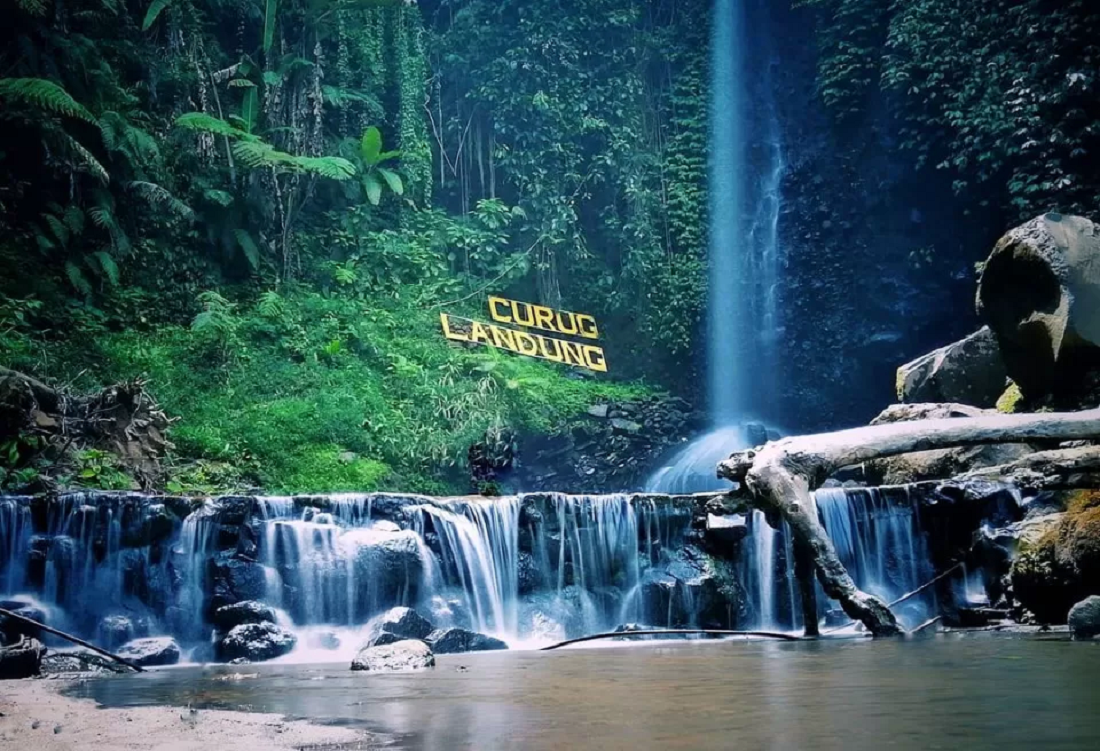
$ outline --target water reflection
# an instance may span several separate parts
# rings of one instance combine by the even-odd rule
[[[330,722],[351,723],[391,736],[398,748],[419,749],[690,749],[957,749],[980,750],[1084,749],[1100,738],[1100,705],[1095,679],[1100,669],[1100,649],[1093,645],[985,634],[912,641],[851,641],[787,644],[768,642],[647,643],[619,649],[576,649],[550,653],[512,652],[441,656],[434,672],[390,675],[353,674],[339,666],[271,665],[174,669],[137,676],[93,681],[74,690],[111,706],[167,703],[226,708],[244,707]],[[253,679],[223,680],[233,673],[257,674]]]

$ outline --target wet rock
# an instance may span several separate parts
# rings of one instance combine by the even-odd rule
[[[365,646],[369,647],[374,646],[383,646],[396,643],[404,640],[403,638],[391,633],[386,632],[382,632],[375,636],[371,637]]]
[[[440,654],[450,654],[477,651],[503,650],[508,648],[506,643],[493,637],[459,628],[451,628],[437,630],[428,635],[426,640],[434,652]]]
[[[170,637],[149,637],[130,641],[118,648],[117,655],[141,667],[172,665],[178,663],[181,655],[181,651],[177,643]]]
[[[520,595],[524,595],[529,594],[535,591],[541,586],[543,579],[542,573],[533,556],[529,553],[521,552],[518,557],[517,565],[518,589]]]
[[[108,615],[101,620],[97,628],[98,645],[108,650],[113,650],[138,636],[133,620],[129,616],[121,615]]]
[[[9,644],[17,642],[23,636],[37,639],[41,639],[41,629],[19,620],[0,615],[0,644]],[[31,602],[19,599],[0,600],[0,607],[17,615],[48,625],[46,612]]]
[[[639,423],[628,419],[616,417],[611,420],[612,427],[616,432],[630,435],[639,433],[643,426]]]
[[[874,485],[898,485],[937,479],[944,479],[982,468],[998,466],[1016,461],[1034,452],[1034,447],[1027,444],[995,444],[983,446],[962,447],[915,452],[866,462],[867,476]]]
[[[473,619],[470,612],[463,599],[454,597],[433,596],[431,600],[430,607],[431,621],[441,627],[449,627],[472,628]]]
[[[1100,596],[1093,595],[1075,604],[1069,612],[1067,621],[1073,639],[1078,640],[1089,639],[1100,635]]]
[[[587,410],[587,414],[593,417],[602,419],[608,417],[609,405],[607,404],[590,405]]]
[[[898,400],[904,403],[953,402],[991,409],[1004,391],[1007,375],[996,339],[987,325],[970,336],[924,355],[898,368],[897,377]]]
[[[369,645],[390,643],[394,640],[417,639],[425,639],[433,630],[433,624],[413,609],[406,607],[395,607],[374,619],[371,625],[372,636]],[[387,635],[394,638],[379,642],[380,638]]]
[[[214,624],[221,632],[228,632],[238,626],[245,624],[276,623],[276,615],[274,609],[260,602],[249,600],[220,607],[215,611],[213,619]]]
[[[219,658],[226,661],[242,658],[255,662],[273,659],[289,653],[295,647],[297,639],[293,634],[272,623],[246,623],[235,627],[226,635],[218,645]]]
[[[392,672],[431,668],[435,666],[435,658],[433,652],[422,640],[404,640],[389,644],[366,647],[359,651],[351,664],[351,670],[358,671]]]
[[[370,602],[387,603],[418,600],[423,569],[422,544],[418,535],[412,531],[387,532],[376,529],[351,530],[342,537],[344,541],[358,546],[354,564],[358,581],[370,583],[368,596],[361,598],[363,609],[355,615],[364,619],[370,615]]]
[[[708,513],[706,517],[705,536],[708,543],[720,547],[729,546],[744,538],[748,531],[746,517],[742,514],[719,516]]]
[[[46,652],[44,645],[36,639],[22,636],[17,642],[6,647],[0,647],[0,680],[28,678],[39,674],[42,660]]]
[[[756,422],[744,423],[742,427],[750,446],[759,446],[768,442],[768,433],[767,429],[763,424]]]
[[[977,295],[978,312],[989,324],[998,341],[1009,376],[1030,399],[1046,394],[1072,392],[1100,361],[1100,263],[1100,230],[1086,218],[1049,213],[1009,231],[997,244],[983,267]]]
[[[213,587],[212,606],[214,610],[222,606],[248,600],[261,600],[266,594],[266,579],[263,567],[255,561],[237,557],[233,553],[224,551],[212,558],[210,564]]]

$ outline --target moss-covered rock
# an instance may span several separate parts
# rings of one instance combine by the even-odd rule
[[[1067,500],[1067,510],[1058,523],[1033,542],[1023,544],[1012,566],[1011,577],[1014,593],[1018,602],[1043,622],[1064,623],[1071,606],[1090,595],[1100,594],[1100,490],[1074,491]]]

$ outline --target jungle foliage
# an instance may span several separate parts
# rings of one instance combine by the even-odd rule
[[[473,313],[488,291],[583,310],[601,317],[614,370],[622,376],[661,379],[691,347],[703,301],[702,217],[706,3],[609,0],[556,4],[503,1],[296,0],[17,0],[0,35],[0,231],[0,362],[80,389],[143,375],[175,423],[172,491],[258,484],[270,490],[466,490],[459,466],[469,443],[502,429],[561,430],[594,399],[637,395],[641,388],[585,378],[542,364],[449,347],[438,337],[438,311]],[[97,455],[74,473],[113,488],[124,481]],[[644,359],[626,343],[647,335],[654,346]],[[36,468],[20,465],[5,475],[26,485]]]
[[[899,145],[918,166],[945,170],[952,176],[956,193],[971,204],[1003,210],[1009,223],[1054,210],[1095,217],[1100,200],[1100,73],[1100,14],[1091,0],[975,0],[963,3],[944,0],[802,0],[797,4],[818,9],[820,46],[819,87],[823,100],[841,120],[854,120],[884,101],[899,124]]]

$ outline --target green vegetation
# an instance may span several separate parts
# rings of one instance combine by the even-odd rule
[[[926,165],[952,174],[956,193],[972,206],[1006,211],[1010,221],[1025,220],[1050,210],[1092,216],[1100,194],[1095,162],[1100,143],[1097,64],[1100,60],[1100,17],[1092,0],[978,0],[960,3],[954,0],[801,0],[797,4],[818,9],[820,46],[819,87],[824,101],[842,121],[857,118],[884,100],[899,123],[900,147],[911,156],[918,168]]]
[[[592,313],[601,319],[615,378],[656,380],[673,371],[695,336],[702,300],[703,48],[706,2],[646,10],[627,0],[551,4],[504,0],[417,4],[400,0],[245,0],[228,4],[211,0],[17,0],[0,35],[0,134],[0,363],[80,389],[143,376],[167,413],[174,416],[168,488],[178,491],[259,485],[270,490],[394,489],[436,491],[469,489],[463,466],[468,445],[502,429],[547,433],[567,429],[593,400],[641,395],[647,389],[481,349],[450,347],[439,335],[438,312],[478,315],[486,294],[497,293]],[[126,484],[110,456],[77,456],[63,482],[103,488]],[[33,476],[33,467],[12,466],[5,483],[15,488]],[[640,333],[654,344],[643,354],[628,345]],[[12,456],[34,456],[33,446],[15,446]]]

